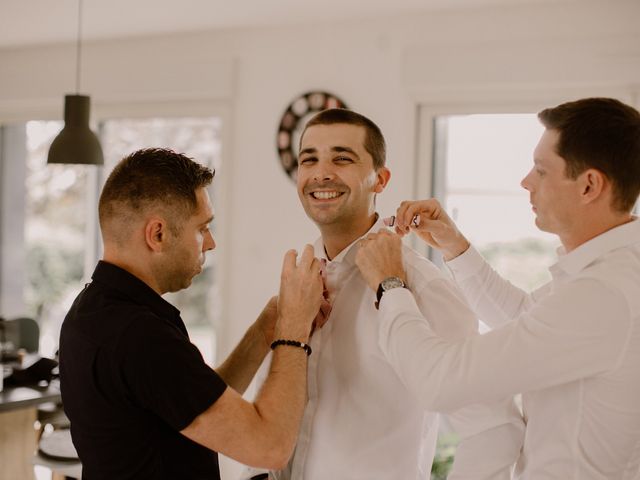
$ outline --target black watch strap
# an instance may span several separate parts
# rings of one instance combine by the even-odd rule
[[[378,286],[376,293],[376,297],[375,308],[378,309],[379,309],[379,304],[381,300],[384,290],[381,282]]]
[[[379,310],[379,305],[384,292],[390,289],[397,288],[406,288],[406,285],[402,279],[394,276],[386,278],[379,284],[376,293],[376,297],[375,308]]]

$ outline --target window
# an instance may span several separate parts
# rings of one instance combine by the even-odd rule
[[[216,117],[209,118],[163,118],[141,119],[121,119],[107,120],[102,124],[101,135],[105,158],[104,180],[119,160],[129,153],[141,148],[151,146],[166,147],[185,154],[200,163],[217,170],[221,168],[221,119]],[[217,317],[221,302],[215,280],[217,270],[216,255],[207,255],[203,272],[195,278],[192,284],[188,289],[165,295],[166,299],[178,308],[188,328],[191,340],[199,348],[207,363],[211,364],[215,358],[215,340],[212,319]],[[214,180],[210,193],[214,207],[218,204],[216,198],[217,188]],[[211,229],[215,234],[216,230],[215,226]]]
[[[532,167],[533,151],[543,130],[535,114],[476,114],[442,116],[436,117],[434,134],[436,139],[434,178],[438,179],[434,186],[434,193],[443,203],[447,211],[471,242],[498,272],[517,286],[530,291],[551,279],[547,269],[555,260],[558,242],[555,236],[539,231],[535,225],[527,191],[520,186],[520,182]]]
[[[52,141],[63,127],[63,122],[32,121],[26,124],[26,144],[25,215],[26,283],[24,290],[24,299],[26,314],[38,320],[40,327],[40,352],[46,356],[53,356],[57,349],[59,330],[69,306],[82,287],[85,276],[84,268],[87,216],[89,186],[88,181],[89,171],[87,167],[78,165],[47,165],[47,154]]]
[[[2,291],[21,292],[23,297],[15,310],[38,319],[41,331],[40,353],[52,357],[57,349],[60,326],[74,298],[89,279],[97,260],[101,255],[101,244],[97,222],[97,200],[102,184],[116,163],[124,156],[139,148],[151,146],[167,147],[183,153],[212,168],[221,169],[221,137],[222,119],[218,117],[176,118],[120,119],[105,120],[97,127],[105,155],[105,167],[74,165],[47,165],[46,160],[50,144],[64,125],[59,121],[33,121],[5,128],[5,135],[12,135],[19,148],[3,161],[24,162],[26,167],[18,176],[23,176],[24,184],[11,186],[11,195],[25,195],[24,213],[18,208],[12,217],[20,217],[20,225],[24,227],[24,244],[21,235],[2,248],[17,259],[10,263],[3,260],[3,267],[18,268],[25,279],[16,277],[11,285],[3,284]],[[217,269],[215,255],[208,255],[204,270],[188,289],[165,297],[180,309],[193,342],[199,347],[206,361],[211,364],[215,358],[214,321],[220,308],[215,280]],[[217,191],[215,181],[210,193],[215,206]],[[7,188],[8,181],[5,177],[2,188]],[[11,182],[23,182],[13,176]]]

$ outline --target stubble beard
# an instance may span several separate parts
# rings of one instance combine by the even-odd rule
[[[178,252],[175,252],[170,263],[164,266],[162,274],[164,279],[165,286],[165,292],[175,292],[186,289],[191,285],[194,278],[203,271],[201,263],[198,267],[189,268],[189,265],[192,265],[188,255],[184,252]]]
[[[326,209],[315,207],[309,202],[303,205],[308,218],[312,220],[317,227],[321,229],[329,227],[337,227],[343,224],[348,223],[350,215],[349,216],[347,206],[343,205],[334,206],[329,209]]]

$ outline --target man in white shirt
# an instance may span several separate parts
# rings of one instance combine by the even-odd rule
[[[521,184],[528,191],[539,229],[557,234],[562,244],[559,261],[551,267],[552,281],[529,295],[502,279],[478,254],[435,200],[403,202],[397,213],[397,233],[370,234],[359,250],[356,263],[372,290],[388,276],[406,276],[408,287],[384,291],[378,316],[379,346],[397,373],[426,409],[451,410],[472,402],[486,401],[521,392],[527,424],[523,452],[517,470],[521,479],[588,480],[619,480],[637,478],[640,470],[640,221],[631,213],[640,193],[640,114],[634,109],[613,99],[594,98],[570,102],[540,112],[539,117],[546,128],[534,152],[534,166]],[[400,236],[412,230],[432,246],[441,250],[448,266],[473,309],[494,329],[483,335],[452,342],[436,330],[437,316],[424,315],[416,305],[414,288],[403,266]]]
[[[309,121],[301,138],[297,181],[299,198],[307,214],[319,227],[322,237],[315,243],[315,256],[326,261],[326,287],[332,308],[328,322],[313,333],[310,343],[314,353],[308,363],[308,400],[294,456],[286,470],[271,473],[272,478],[313,480],[340,479],[387,480],[404,479],[429,480],[438,429],[438,415],[424,408],[399,377],[378,346],[375,295],[369,291],[355,264],[358,240],[367,233],[386,229],[375,209],[375,196],[383,191],[391,176],[385,165],[385,142],[379,128],[365,117],[349,110],[334,109],[321,112]],[[466,422],[453,422],[463,439],[451,479],[508,478],[521,449],[524,426],[521,415],[510,398],[491,405],[479,405],[461,414]],[[405,249],[408,279],[417,287],[420,309],[425,315],[443,318],[436,327],[440,335],[453,341],[477,334],[477,320],[456,288],[433,264],[413,251]]]

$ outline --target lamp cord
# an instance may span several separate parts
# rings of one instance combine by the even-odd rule
[[[82,0],[78,0],[78,28],[76,52],[76,94],[79,94],[80,90],[80,82],[81,60],[81,45],[82,23]]]

